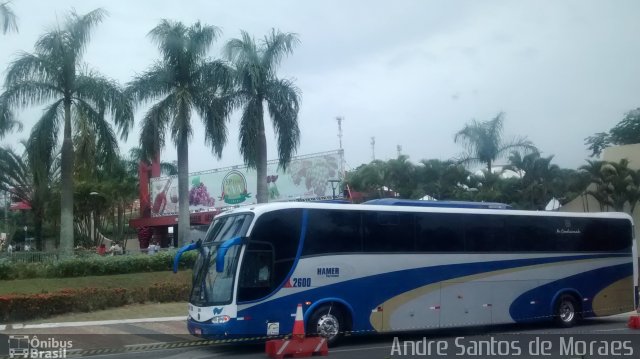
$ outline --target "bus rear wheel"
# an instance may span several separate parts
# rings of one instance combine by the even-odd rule
[[[322,336],[326,339],[329,346],[335,345],[343,334],[345,330],[345,323],[344,316],[340,308],[335,305],[324,305],[315,310],[310,318],[307,327],[307,333],[309,334]]]
[[[574,326],[580,319],[578,303],[574,296],[566,294],[561,295],[556,304],[555,309],[554,317],[557,324],[562,327],[568,328]]]

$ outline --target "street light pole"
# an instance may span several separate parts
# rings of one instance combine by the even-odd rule
[[[337,187],[340,182],[340,180],[338,179],[331,179],[327,181],[331,184],[331,185],[333,193],[333,199],[336,199],[336,191]]]

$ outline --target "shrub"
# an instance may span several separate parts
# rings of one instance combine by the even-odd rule
[[[168,252],[161,252],[151,256],[147,255],[101,256],[95,255],[65,259],[51,263],[15,263],[4,260],[0,261],[0,280],[21,279],[26,279],[42,277],[49,278],[60,278],[86,276],[108,275],[171,270],[175,251]],[[197,252],[187,252],[180,258],[180,268],[192,268],[197,256]]]
[[[128,304],[150,302],[171,302],[187,300],[190,288],[188,284],[184,283],[179,284],[173,283],[159,283],[147,288],[135,288],[131,289],[119,288],[96,288],[66,289],[51,293],[5,295],[0,297],[0,322],[6,323],[13,321],[41,318],[72,312],[86,312],[122,306]]]

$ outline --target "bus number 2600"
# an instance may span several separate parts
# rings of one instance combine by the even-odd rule
[[[311,285],[311,278],[292,278],[293,286],[294,287],[310,287]]]

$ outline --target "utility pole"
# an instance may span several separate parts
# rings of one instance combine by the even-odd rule
[[[372,161],[375,161],[375,137],[371,137],[371,141],[372,157]]]
[[[345,163],[343,145],[342,140],[343,136],[342,123],[345,119],[339,115],[336,119],[336,120],[338,124],[338,132],[339,144],[340,158],[341,156],[340,163],[340,173],[341,179],[345,179]]]
[[[339,145],[339,149],[342,150],[343,148],[342,139],[343,135],[342,126],[342,122],[344,119],[345,118],[339,116],[335,118],[338,124],[338,131]]]
[[[397,145],[397,155],[399,159],[402,154],[402,147],[401,145]]]

